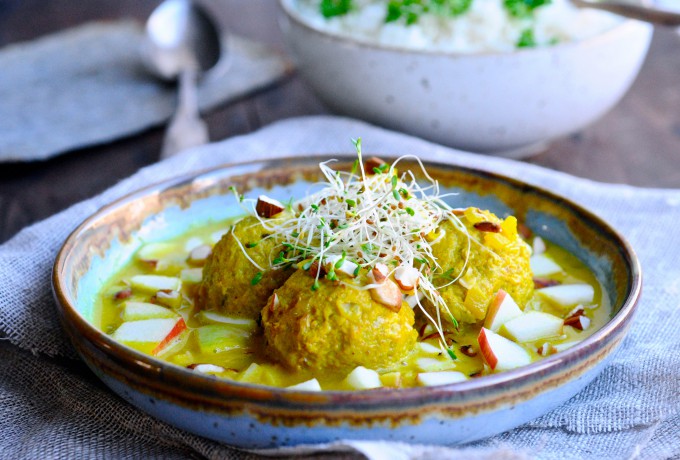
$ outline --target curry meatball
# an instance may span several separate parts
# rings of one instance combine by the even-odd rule
[[[414,312],[404,301],[398,311],[394,311],[374,301],[368,290],[361,290],[339,283],[321,279],[317,290],[311,290],[314,280],[307,271],[298,270],[282,287],[276,290],[262,311],[262,322],[268,355],[292,371],[304,370],[325,371],[335,373],[345,373],[360,365],[374,369],[386,367],[404,358],[415,345],[417,333],[414,327]]]
[[[457,216],[467,230],[467,235],[460,227],[448,220],[442,223],[438,230],[444,234],[439,241],[432,245],[433,254],[441,267],[450,276],[437,278],[435,285],[442,285],[449,282],[449,277],[455,277],[464,270],[463,274],[458,281],[440,290],[440,294],[457,321],[464,323],[475,323],[485,318],[488,306],[498,290],[502,288],[511,295],[521,307],[530,299],[533,293],[533,280],[529,262],[530,248],[519,236],[517,230],[517,221],[513,215],[503,220],[488,211],[483,211],[476,208],[468,208]],[[450,323],[448,316],[443,314],[442,319]],[[469,235],[469,255],[468,255],[468,233]]]
[[[276,288],[280,287],[293,272],[289,269],[267,269],[280,250],[279,243],[271,238],[266,238],[269,234],[257,218],[250,216],[241,220],[234,225],[233,232],[227,232],[215,246],[203,270],[203,279],[197,290],[196,297],[196,304],[199,309],[214,310],[234,316],[256,319],[268,298]],[[261,271],[245,255],[244,250],[248,256],[265,270],[260,276]]]

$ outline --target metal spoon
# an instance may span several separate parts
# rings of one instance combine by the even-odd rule
[[[207,127],[204,121],[200,119],[197,94],[197,82],[200,75],[215,66],[220,59],[221,51],[220,33],[217,26],[205,10],[190,0],[166,0],[153,11],[146,24],[146,38],[143,51],[147,68],[157,76],[166,80],[179,80],[178,106],[165,135],[160,158],[167,158],[187,148],[207,143],[209,139]]]
[[[610,12],[621,16],[646,22],[658,25],[674,27],[680,26],[680,13],[646,7],[638,5],[620,2],[603,1],[603,2],[587,0],[570,0],[574,5],[580,8],[592,8]]]

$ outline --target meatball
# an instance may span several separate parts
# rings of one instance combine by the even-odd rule
[[[262,312],[262,323],[268,355],[292,371],[307,370],[345,373],[360,365],[374,369],[386,367],[404,358],[415,345],[417,333],[414,327],[414,311],[404,302],[397,313],[372,299],[369,291],[356,289],[343,284],[320,279],[317,291],[310,290],[314,280],[306,271],[298,270],[269,300]]]
[[[488,306],[496,293],[501,288],[508,292],[521,307],[531,298],[533,291],[533,281],[529,263],[530,251],[529,246],[518,236],[516,219],[512,216],[502,220],[489,211],[482,211],[476,208],[468,208],[458,217],[470,236],[470,249],[466,267],[465,262],[468,251],[468,237],[456,224],[447,220],[441,224],[439,230],[443,235],[439,241],[432,245],[433,254],[444,271],[455,277],[465,268],[465,272],[458,281],[440,290],[440,294],[457,321],[464,323],[475,323],[485,318]],[[450,281],[447,277],[435,278],[435,285],[443,285]],[[442,319],[450,323],[448,316],[443,314]]]
[[[267,269],[279,250],[279,243],[271,238],[265,239],[267,231],[255,217],[246,217],[235,224],[233,232],[227,232],[215,246],[203,270],[203,279],[197,290],[196,297],[196,304],[199,309],[215,310],[233,316],[257,319],[262,308],[274,290],[282,285],[293,272],[292,270],[276,269]],[[245,255],[244,250],[252,260],[266,269],[258,282],[256,277],[260,271]],[[236,237],[243,247],[239,246]]]

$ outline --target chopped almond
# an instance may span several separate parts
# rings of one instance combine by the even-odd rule
[[[395,270],[394,275],[395,280],[399,286],[403,291],[409,292],[414,290],[418,285],[420,277],[420,272],[413,267],[408,267],[400,266]]]
[[[370,289],[370,293],[373,300],[385,306],[394,312],[398,312],[402,306],[403,294],[396,283],[389,279],[386,279],[377,287]]]
[[[370,175],[375,174],[374,168],[378,168],[385,164],[385,161],[377,157],[369,157],[364,163],[364,170],[366,174]]]
[[[269,311],[273,313],[278,307],[279,305],[279,301],[278,296],[275,292],[270,298],[268,304]]]
[[[478,352],[473,346],[469,345],[465,345],[460,348],[460,350],[463,354],[467,356],[472,357],[476,356]]]
[[[387,278],[389,271],[388,267],[383,263],[377,263],[370,273],[370,275],[375,284],[379,284],[383,283]]]
[[[474,228],[480,231],[485,232],[498,233],[501,231],[501,227],[499,223],[492,222],[486,221],[481,221],[483,222],[478,222],[474,224]]]
[[[534,286],[535,289],[539,289],[543,288],[548,287],[559,285],[561,284],[559,281],[547,278],[543,278],[537,277],[538,278],[533,278]]]
[[[557,353],[557,349],[551,344],[547,342],[545,342],[541,347],[537,349],[537,353],[542,356],[546,356],[551,355]]]
[[[264,195],[260,195],[256,204],[256,212],[260,217],[269,218],[274,216],[282,212],[285,208],[283,204],[277,200],[268,197]]]
[[[582,331],[588,328],[590,324],[590,319],[583,315],[577,316],[572,316],[564,320],[564,326],[570,326],[578,330]]]
[[[132,291],[130,287],[127,287],[119,291],[114,294],[114,298],[117,300],[127,299],[128,298],[132,295]]]

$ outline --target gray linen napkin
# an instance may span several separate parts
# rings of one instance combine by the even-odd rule
[[[0,247],[0,333],[3,362],[0,373],[0,457],[27,458],[64,456],[151,457],[175,458],[195,454],[213,458],[242,458],[245,454],[160,423],[117,398],[82,367],[60,329],[50,291],[50,269],[60,244],[78,223],[101,206],[145,184],[227,162],[296,154],[351,151],[350,137],[363,137],[365,151],[375,153],[415,154],[430,159],[495,171],[549,188],[588,207],[618,228],[639,252],[645,274],[645,286],[639,312],[627,338],[599,378],[562,407],[513,431],[460,448],[364,442],[345,442],[309,449],[288,449],[278,454],[306,452],[360,452],[370,458],[542,458],[549,459],[594,458],[603,459],[640,458],[649,459],[680,458],[680,329],[676,318],[680,305],[680,234],[680,190],[656,190],[598,183],[514,161],[464,153],[346,119],[331,117],[310,117],[283,121],[249,135],[198,148],[144,169],[100,195],[76,205],[44,221],[27,228]]]
[[[0,51],[0,161],[23,161],[42,160],[63,152],[120,138],[163,123],[174,111],[177,91],[174,86],[158,81],[144,69],[139,52],[143,37],[142,25],[132,21],[92,23],[41,38],[35,41],[9,46]],[[232,35],[220,65],[208,74],[199,87],[199,102],[201,110],[205,111],[277,81],[292,70],[292,66],[279,54],[262,45]]]

